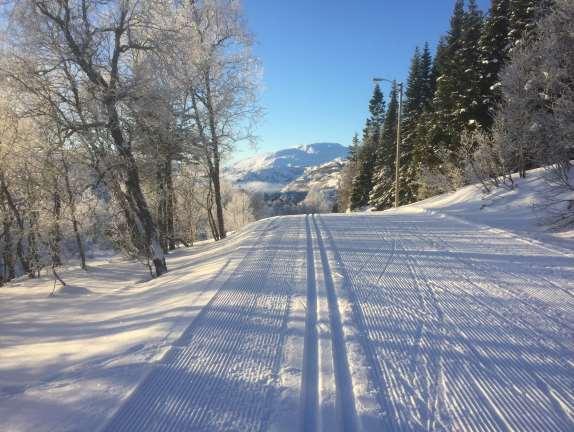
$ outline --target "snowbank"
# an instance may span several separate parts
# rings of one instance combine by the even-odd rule
[[[508,231],[526,240],[531,239],[570,251],[574,251],[574,227],[568,230],[552,231],[544,224],[545,212],[536,206],[542,203],[547,186],[543,178],[545,172],[543,168],[529,171],[526,178],[522,179],[515,176],[515,188],[511,190],[500,188],[494,190],[489,194],[484,194],[479,185],[473,185],[462,188],[454,192],[445,194],[402,207],[399,211],[409,211],[412,207],[436,212],[447,216],[459,218],[466,221]]]

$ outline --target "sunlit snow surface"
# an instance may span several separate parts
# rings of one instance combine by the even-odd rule
[[[548,242],[541,233],[534,242],[524,235],[528,222],[521,219],[517,196],[524,198],[525,191],[506,197],[506,207],[515,209],[515,225],[507,218],[504,227],[490,228],[494,215],[474,221],[460,206],[472,209],[480,194],[468,191],[424,203],[395,211],[346,215],[296,216],[260,220],[223,241],[177,252],[169,259],[170,274],[151,282],[137,264],[120,261],[99,263],[85,276],[78,271],[63,272],[72,285],[89,289],[91,293],[48,296],[53,284],[49,279],[33,282],[24,280],[0,289],[0,430],[60,430],[151,431],[224,430],[335,430],[338,425],[350,430],[499,430],[574,431],[574,260],[563,243]]]

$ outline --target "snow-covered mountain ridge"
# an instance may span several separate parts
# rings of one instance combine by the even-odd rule
[[[306,173],[306,169],[319,166],[338,159],[345,159],[348,154],[349,148],[337,143],[314,143],[285,149],[248,158],[235,163],[225,169],[224,176],[236,186],[249,190],[266,192],[271,191],[280,191]]]
[[[282,190],[283,192],[306,191],[317,188],[322,190],[329,189],[335,190],[338,184],[341,172],[347,163],[346,159],[338,158],[320,165],[309,167],[305,169],[303,174],[285,186]]]

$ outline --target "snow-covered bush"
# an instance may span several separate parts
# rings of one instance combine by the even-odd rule
[[[255,215],[255,211],[253,207],[251,196],[248,192],[240,189],[232,189],[227,192],[227,198],[224,210],[225,219],[229,230],[234,231],[239,229],[247,224],[256,220]]]
[[[316,213],[327,213],[333,211],[333,208],[336,202],[336,197],[332,190],[321,189],[321,186],[312,186],[307,195],[302,203],[306,210]]]
[[[432,167],[424,165],[420,167],[416,181],[417,185],[417,199],[421,200],[447,192],[453,191],[469,183],[470,179],[464,164],[457,163],[458,157],[453,157],[448,151],[444,150],[437,153],[436,158],[442,162]]]
[[[498,135],[498,126],[495,121],[492,134],[479,130],[464,133],[461,138],[461,146],[465,154],[462,156],[465,163],[466,175],[470,182],[480,181],[485,192],[489,193],[493,187],[505,187],[511,189],[515,186],[512,177],[512,172],[508,170],[503,151],[504,147],[499,145],[499,140],[493,138]]]

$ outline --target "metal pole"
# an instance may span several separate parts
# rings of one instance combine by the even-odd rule
[[[403,82],[398,83],[399,91],[399,99],[397,120],[396,153],[396,159],[395,164],[396,168],[395,173],[395,201],[394,206],[396,209],[399,205],[399,199],[400,183],[399,179],[400,153],[401,129],[401,116],[402,108],[403,86]]]

